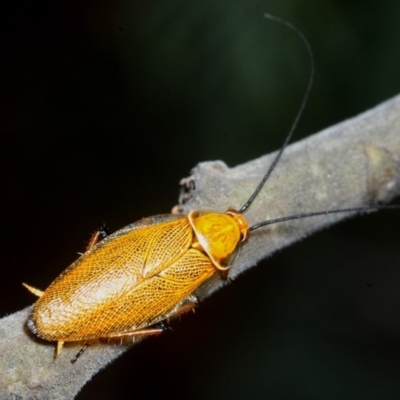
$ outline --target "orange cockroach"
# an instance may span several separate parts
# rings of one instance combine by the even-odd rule
[[[202,209],[193,210],[187,215],[160,215],[144,219],[107,236],[105,230],[100,231],[94,239],[105,238],[99,241],[92,240],[86,252],[64,271],[55,280],[44,292],[24,284],[31,291],[39,297],[29,317],[27,325],[32,332],[45,340],[57,342],[56,356],[60,353],[64,342],[79,341],[91,342],[103,338],[126,338],[139,335],[143,336],[162,333],[168,320],[195,307],[198,301],[198,294],[217,273],[226,278],[242,244],[248,240],[250,233],[263,226],[294,219],[328,214],[396,207],[378,206],[332,210],[295,215],[262,222],[250,227],[243,214],[253,202],[275,168],[291,137],[305,106],[313,82],[314,64],[311,49],[303,34],[290,24],[271,16],[267,16],[295,31],[303,41],[310,56],[311,62],[310,76],[305,95],[291,128],[279,152],[260,183],[249,199],[239,210],[229,209],[224,212]],[[73,361],[82,353],[82,349]]]

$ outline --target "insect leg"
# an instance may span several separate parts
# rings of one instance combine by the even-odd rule
[[[88,341],[87,343],[84,344],[84,345],[75,356],[72,360],[71,358],[71,363],[75,363],[78,359],[83,353],[87,348],[89,345]]]
[[[127,338],[137,336],[145,336],[156,335],[160,334],[165,331],[169,328],[168,324],[168,320],[179,315],[187,312],[194,309],[200,300],[195,295],[190,295],[177,304],[174,308],[163,317],[163,319],[155,323],[149,327],[127,331],[121,333],[117,333],[108,335],[108,338]]]
[[[228,270],[223,270],[219,271],[220,273],[220,275],[223,280],[229,282],[227,283],[231,283],[231,278],[229,278],[229,272],[231,272],[227,269]]]
[[[187,312],[194,309],[200,300],[195,295],[191,295],[183,300],[166,315],[166,318],[158,322],[150,327],[139,329],[134,330],[121,333],[111,334],[108,337],[108,339],[118,338],[123,339],[139,336],[144,336],[157,335],[169,329],[168,319],[179,315]],[[71,363],[75,363],[80,357],[88,347],[90,344],[87,342],[78,352],[72,360],[71,358]],[[56,355],[58,355],[60,352],[64,342],[58,342],[57,345]]]
[[[197,296],[193,295],[189,295],[188,297],[184,299],[175,306],[167,315],[167,319],[178,316],[193,310],[193,312],[195,308],[199,302],[199,298]]]
[[[160,334],[166,330],[167,329],[164,325],[160,325],[158,324],[154,326],[149,328],[145,328],[129,331],[128,331],[121,333],[110,334],[107,338],[127,338],[137,336],[145,336],[156,335]]]
[[[104,224],[103,225],[103,226],[96,230],[92,235],[86,248],[86,251],[88,251],[92,249],[97,243],[109,235],[110,232],[108,227]]]

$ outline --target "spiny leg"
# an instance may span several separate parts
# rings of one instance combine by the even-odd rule
[[[165,323],[157,323],[151,327],[128,331],[121,333],[110,334],[107,338],[126,338],[138,336],[148,336],[161,334],[163,332],[167,329],[166,325],[163,324]]]
[[[92,249],[95,245],[106,237],[110,234],[109,228],[104,224],[103,225],[103,226],[96,230],[92,235],[86,248],[86,251],[88,251]]]
[[[167,319],[176,317],[190,311],[194,311],[199,302],[199,298],[197,296],[193,295],[189,295],[188,297],[184,299],[176,306],[174,308],[171,312],[168,313],[167,318]]]
[[[131,338],[139,336],[147,336],[158,335],[164,332],[170,328],[168,322],[169,318],[174,317],[192,310],[195,308],[199,301],[197,297],[193,295],[191,295],[179,303],[176,307],[168,313],[164,319],[156,323],[150,327],[138,329],[121,333],[109,334],[108,339],[120,338],[122,339]],[[88,347],[89,343],[87,342],[78,352],[75,357],[71,361],[71,363],[75,363]],[[63,342],[58,342],[57,349],[57,356],[62,349]]]
[[[163,321],[150,328],[145,328],[133,331],[117,334],[113,334],[108,336],[109,339],[118,338],[124,339],[126,338],[140,336],[147,336],[160,334],[169,328],[168,327],[167,324]],[[72,360],[71,358],[71,363],[75,363],[88,347],[90,344],[87,342],[78,352]]]
[[[199,302],[199,298],[195,295],[189,295],[188,297],[184,299],[180,302],[170,311],[166,314],[164,319],[157,324],[163,324],[165,330],[170,328],[169,327],[169,322],[170,320],[190,311],[195,311],[195,307],[197,306]]]
[[[73,359],[69,360],[72,361],[70,362],[74,364],[87,348],[88,348],[89,344],[88,342],[84,344],[84,345],[78,352]]]

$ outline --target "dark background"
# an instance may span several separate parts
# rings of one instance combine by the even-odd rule
[[[105,221],[113,231],[144,216],[168,212],[177,201],[178,182],[200,160],[221,159],[232,166],[277,149],[287,132],[300,102],[308,76],[308,59],[300,41],[290,31],[261,17],[265,11],[293,22],[308,38],[315,54],[317,71],[312,95],[296,135],[297,139],[353,116],[397,94],[400,88],[400,3],[396,1],[238,1],[84,1],[69,2],[19,2],[6,12],[1,57],[3,99],[1,124],[2,140],[2,267],[0,316],[17,311],[35,300],[21,285],[22,280],[43,290],[81,252],[92,232]],[[262,263],[201,305],[195,315],[187,315],[173,325],[173,332],[144,341],[95,377],[83,390],[78,399],[170,398],[180,399],[263,398],[275,399],[400,399],[400,258],[398,248],[400,213],[382,212],[349,221],[311,238]]]

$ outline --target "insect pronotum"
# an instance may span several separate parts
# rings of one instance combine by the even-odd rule
[[[292,126],[274,160],[251,196],[239,210],[229,209],[223,212],[206,209],[194,209],[187,215],[160,215],[147,218],[126,227],[108,236],[105,227],[94,235],[85,253],[55,279],[44,292],[24,284],[32,293],[39,297],[29,317],[27,325],[34,334],[45,340],[57,342],[56,355],[60,353],[64,343],[77,341],[89,343],[102,338],[125,338],[158,334],[163,332],[171,318],[193,309],[198,302],[198,294],[217,274],[226,279],[240,248],[256,230],[264,226],[301,218],[338,213],[358,212],[388,208],[398,208],[398,206],[377,206],[339,209],[297,214],[260,222],[250,227],[243,215],[257,197],[278,163],[296,127],[306,104],[312,85],[314,73],[314,63],[310,46],[302,33],[289,23],[272,16],[265,15],[270,19],[278,22],[295,31],[303,42],[310,57],[310,75],[306,91]],[[76,360],[87,346],[87,343],[72,361]]]

